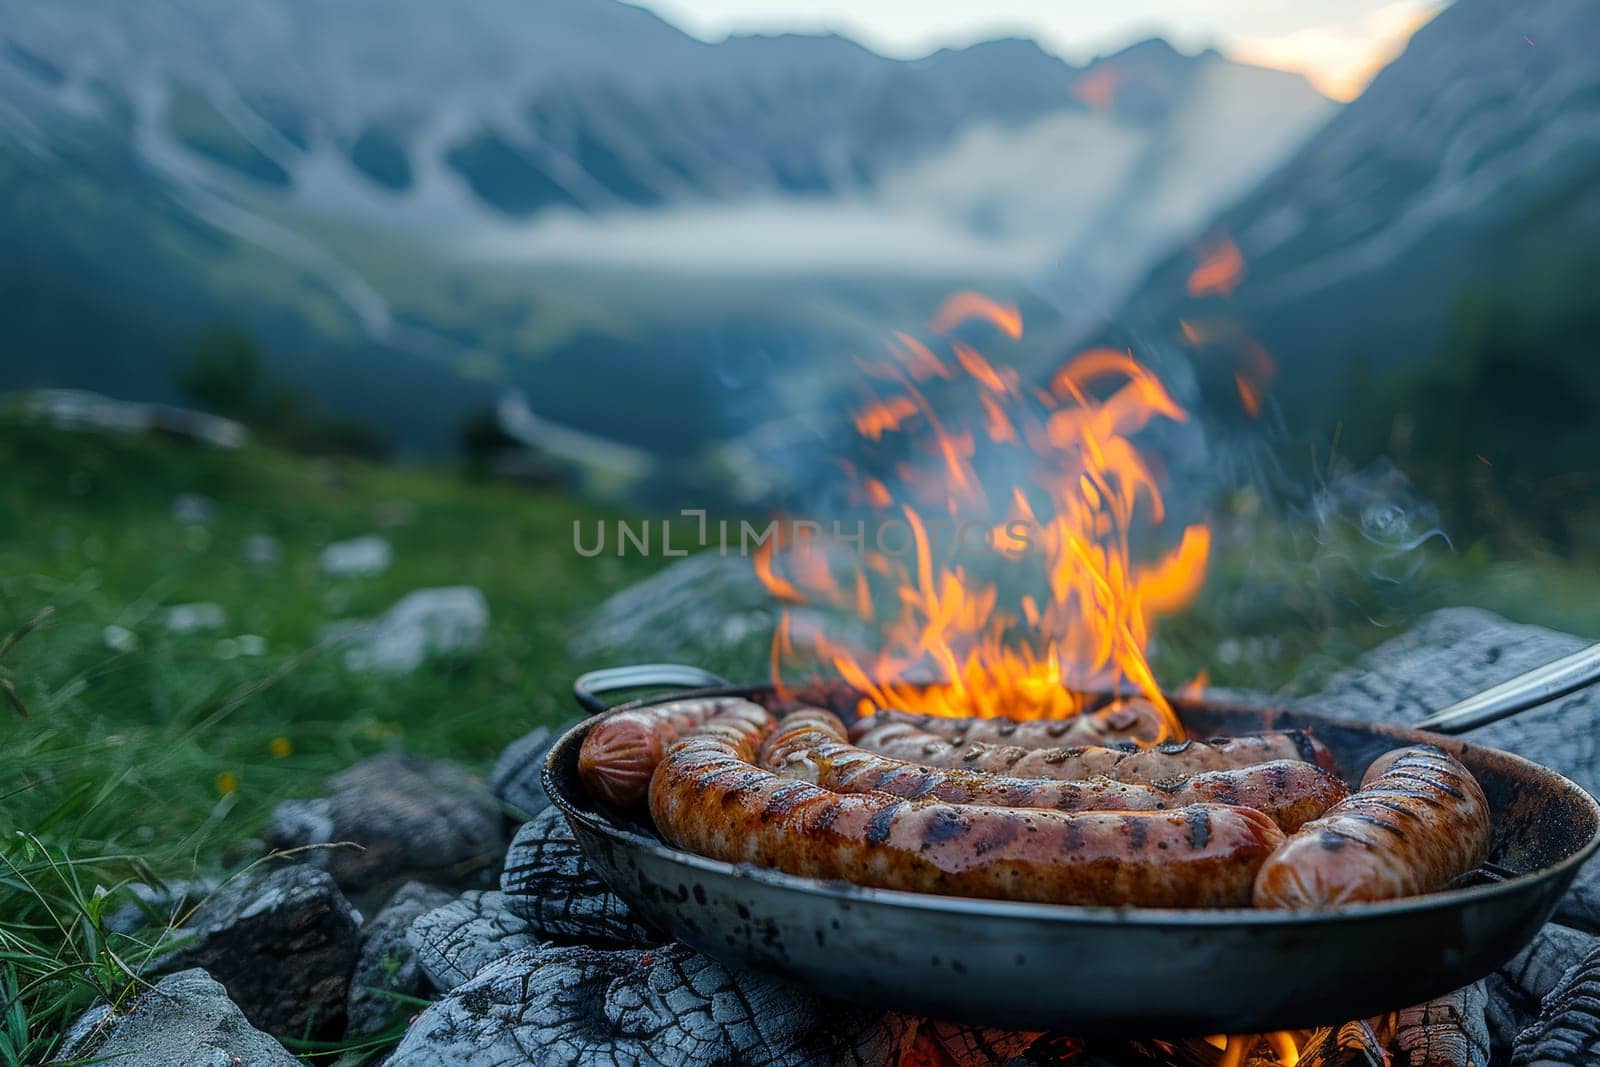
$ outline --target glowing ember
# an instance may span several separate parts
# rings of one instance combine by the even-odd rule
[[[1187,285],[1188,294],[1193,297],[1215,294],[1226,296],[1230,295],[1243,277],[1244,261],[1237,244],[1230,238],[1223,236],[1206,250],[1199,264],[1189,277]]]
[[[756,571],[769,590],[787,605],[820,605],[847,612],[877,632],[871,652],[833,634],[807,632],[804,641],[786,608],[772,651],[775,683],[809,670],[832,674],[862,692],[864,713],[881,706],[963,716],[1065,717],[1084,710],[1084,690],[1132,689],[1160,709],[1166,722],[1161,739],[1182,731],[1146,660],[1152,620],[1186,606],[1201,586],[1211,543],[1208,528],[1191,525],[1161,559],[1136,559],[1135,541],[1142,528],[1156,529],[1166,518],[1157,473],[1132,440],[1154,422],[1188,418],[1155,376],[1124,352],[1094,348],[1069,361],[1043,389],[1023,384],[1019,373],[948,334],[964,324],[987,323],[1004,340],[1022,337],[1019,311],[969,292],[950,297],[929,325],[938,346],[897,334],[887,362],[862,365],[881,391],[853,414],[870,455],[860,465],[844,464],[856,484],[856,499],[883,519],[853,553],[830,552],[822,541],[769,541],[757,556]]]

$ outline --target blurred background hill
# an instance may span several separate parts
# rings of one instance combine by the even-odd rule
[[[446,452],[464,413],[512,385],[526,390],[536,413],[680,459],[701,458],[707,446],[811,412],[851,356],[959,284],[1018,290],[1040,276],[1071,296],[1072,309],[1110,308],[1149,262],[1268,171],[1335,109],[1300,77],[1233,62],[1212,51],[1187,56],[1156,38],[1077,67],[1022,39],[998,40],[902,62],[837,36],[736,37],[706,44],[646,11],[611,0],[319,3],[308,0],[53,3],[11,0],[0,36],[0,229],[10,250],[0,287],[14,313],[0,367],[11,384],[87,385],[133,399],[170,399],[173,369],[197,334],[227,322],[256,336],[276,372],[341,412],[376,424],[404,453]]]
[[[1444,8],[1356,100],[1340,106],[1296,75],[1151,38],[1076,64],[1021,36],[895,59],[838,34],[695,37],[651,11],[616,1],[165,0],[162,4],[5,0],[0,45],[0,292],[10,313],[0,353],[0,384],[92,388],[124,399],[193,402],[182,383],[219,329],[248,338],[277,388],[318,413],[287,438],[370,454],[448,456],[502,410],[567,459],[600,456],[608,486],[757,503],[796,489],[796,452],[829,440],[855,358],[962,286],[1019,297],[1030,327],[1021,363],[1041,373],[1082,343],[1110,339],[1195,379],[1208,417],[1226,423],[1267,406],[1256,433],[1289,450],[1334,449],[1358,464],[1389,454],[1471,530],[1524,525],[1512,538],[1559,546],[1585,543],[1598,438],[1587,430],[1600,410],[1590,302],[1600,221],[1600,70],[1585,56],[1600,16],[1586,0],[1461,0]],[[1195,269],[1216,253],[1238,257],[1225,284],[1195,292]]]

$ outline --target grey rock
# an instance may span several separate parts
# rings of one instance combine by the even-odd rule
[[[914,1036],[914,1024],[900,1016],[824,1000],[764,976],[731,970],[679,944],[652,949],[597,950],[589,947],[549,947],[516,953],[486,968],[420,1015],[388,1062],[388,1067],[501,1067],[530,1063],[643,1065],[704,1063],[786,1065],[895,1063]]]
[[[334,794],[320,799],[287,801],[276,807],[263,834],[274,849],[348,841],[359,846],[318,850],[310,861],[325,868],[347,889],[357,889],[400,877],[421,876],[431,880],[451,880],[496,861],[503,850],[504,837],[499,809],[480,781],[451,762],[384,754],[368,758],[328,780]]]
[[[509,744],[501,753],[489,775],[489,787],[494,796],[508,809],[524,821],[541,813],[550,803],[542,782],[542,767],[544,759],[550,748],[565,729],[565,725],[554,730],[542,725]]]
[[[487,964],[521,950],[537,947],[538,940],[525,921],[508,910],[504,894],[496,892],[468,891],[458,898],[420,916],[413,921],[406,936],[422,971],[435,988],[448,991],[471,979]]]
[[[222,888],[201,906],[179,931],[177,947],[156,963],[158,974],[200,967],[219,980],[253,1025],[281,1038],[334,1033],[343,1016],[350,974],[356,959],[360,918],[327,873],[302,864],[278,869],[260,878],[236,881]]]
[[[452,899],[449,891],[411,881],[401,887],[382,910],[361,929],[357,961],[351,977],[346,1007],[346,1037],[365,1037],[382,1031],[399,1016],[414,1010],[398,1002],[393,995],[420,996],[427,990],[427,979],[406,936],[413,922],[426,913],[449,903]]]
[[[404,597],[379,618],[352,634],[343,660],[350,670],[407,674],[434,657],[467,655],[480,648],[491,617],[486,599],[479,589],[467,586],[415,590]]]
[[[243,560],[251,566],[268,567],[278,564],[282,557],[282,545],[278,539],[270,535],[256,534],[245,539],[241,552]]]
[[[324,548],[319,559],[319,565],[324,574],[337,577],[368,577],[380,574],[387,570],[392,561],[393,551],[389,542],[378,536],[371,535],[344,541],[332,543]]]
[[[175,521],[183,525],[192,525],[207,526],[214,522],[216,517],[216,504],[210,498],[200,494],[184,493],[175,498],[172,507],[172,516]]]
[[[537,935],[546,938],[639,945],[658,944],[663,938],[633,914],[631,909],[604,884],[588,863],[559,808],[549,807],[520,827],[506,855],[500,883],[509,909],[524,920]]]
[[[122,895],[126,900],[105,919],[106,929],[126,935],[151,927],[161,928],[176,924],[184,915],[217,888],[217,882],[209,879],[175,880],[159,884],[133,883],[123,887]]]
[[[575,632],[570,644],[574,657],[586,661],[627,662],[670,660],[698,664],[734,677],[755,677],[763,674],[776,617],[771,596],[758,581],[748,558],[722,557],[712,550],[688,557],[603,601]]]
[[[165,629],[170,633],[179,634],[219,630],[227,624],[227,614],[221,605],[209,602],[200,602],[170,606],[166,611],[164,618]]]
[[[273,1038],[252,1027],[221,985],[200,969],[189,969],[167,976],[132,1001],[123,1011],[114,1013],[103,1003],[83,1015],[71,1027],[58,1055],[58,1062],[92,1057],[124,1067],[297,1067],[302,1063]]]

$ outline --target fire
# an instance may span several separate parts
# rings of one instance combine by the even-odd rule
[[[1079,80],[1070,91],[1073,96],[1090,109],[1097,111],[1109,111],[1113,105],[1120,81],[1117,72],[1107,65],[1102,65],[1097,69]]]
[[[1192,298],[1212,294],[1230,296],[1242,279],[1245,265],[1243,257],[1236,243],[1225,234],[1206,250],[1199,264],[1188,278],[1187,291]]]
[[[844,680],[863,695],[863,713],[885,706],[961,716],[1066,717],[1086,709],[1086,691],[1115,689],[1142,696],[1164,713],[1163,740],[1182,730],[1146,658],[1154,620],[1186,607],[1203,584],[1211,536],[1204,525],[1188,526],[1158,558],[1141,558],[1135,544],[1166,520],[1159,469],[1136,447],[1134,437],[1157,423],[1188,419],[1157,377],[1125,352],[1101,348],[1082,352],[1039,388],[953,332],[980,325],[1013,342],[1024,334],[1019,310],[971,292],[949,297],[929,324],[935,343],[897,334],[886,361],[863,365],[880,391],[852,414],[868,458],[843,467],[855,482],[855,498],[876,509],[878,537],[858,534],[857,552],[845,554],[819,541],[768,540],[757,553],[756,574],[785,608],[773,646],[773,679],[780,687],[807,666]],[[875,647],[812,627],[801,637],[791,607],[826,606],[851,616],[876,634]]]

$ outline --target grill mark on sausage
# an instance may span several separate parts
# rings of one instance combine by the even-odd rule
[[[1407,836],[1403,829],[1375,816],[1359,811],[1347,811],[1342,817],[1351,821],[1373,826],[1389,832],[1402,839]]]
[[[878,810],[869,821],[866,831],[866,840],[871,844],[877,845],[886,841],[891,831],[894,818],[899,811],[907,806],[906,802],[900,801]]]
[[[1130,849],[1135,852],[1142,852],[1147,844],[1148,836],[1148,825],[1143,819],[1124,819],[1124,824],[1127,828],[1128,842]]]
[[[990,832],[976,840],[973,845],[975,855],[981,856],[993,850],[1008,845],[1018,837],[1026,825],[1022,817],[999,822],[990,827]]]
[[[1407,806],[1385,798],[1381,796],[1368,796],[1363,799],[1372,805],[1383,808],[1401,815],[1413,818],[1417,817],[1416,813],[1413,808]],[[1431,801],[1433,798],[1421,797],[1415,797],[1422,801]]]
[[[795,809],[804,797],[812,791],[808,783],[796,781],[789,785],[774,790],[761,814],[763,821],[770,821],[774,818],[787,815]]]
[[[924,829],[922,844],[924,848],[934,847],[958,839],[968,833],[971,828],[970,823],[950,808],[941,808],[930,816]]]
[[[843,810],[839,805],[831,804],[823,807],[810,826],[814,831],[819,832],[827,831]]]
[[[1197,850],[1205,847],[1211,836],[1211,824],[1209,812],[1205,808],[1198,806],[1189,808],[1186,816],[1190,833],[1190,846]]]
[[[1408,769],[1412,765],[1410,761],[1401,760],[1383,776],[1418,782],[1446,794],[1457,800],[1466,800],[1466,793],[1458,787],[1460,780],[1454,774],[1442,769],[1433,777]],[[1455,784],[1451,784],[1444,779],[1448,777]]]

